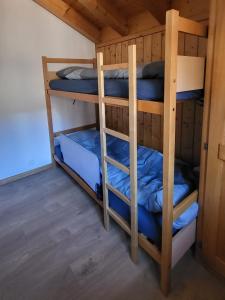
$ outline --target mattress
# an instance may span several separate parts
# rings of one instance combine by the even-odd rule
[[[159,180],[160,176],[157,172],[161,172],[157,165],[161,159],[160,152],[152,150],[149,152],[146,147],[139,146],[138,153],[138,182],[139,190],[138,195],[139,227],[139,231],[155,242],[159,241],[161,226],[160,227],[161,220],[162,192],[160,185],[162,185]],[[99,187],[101,183],[100,145],[99,132],[95,130],[86,130],[88,131],[77,132],[66,136],[64,135],[57,137],[55,141],[56,153],[58,157],[62,160],[72,169],[82,177],[95,192],[99,191]],[[116,138],[112,137],[107,139],[108,155],[127,165],[126,161],[127,157],[128,144]],[[112,185],[114,186],[129,197],[129,183],[119,170],[112,166],[108,170],[108,177]],[[186,182],[181,173],[175,170],[175,185],[179,188],[174,190],[175,198],[174,206],[185,196],[191,191],[191,186]],[[191,222],[197,216],[198,208],[197,202],[195,203],[173,223],[173,228],[174,232],[182,228]],[[109,193],[109,202],[111,207],[116,211],[125,219],[129,222],[129,207],[116,196],[112,193]],[[149,158],[154,161],[153,170],[149,170]],[[149,205],[150,201],[153,204]]]
[[[49,85],[51,89],[56,90],[71,92],[90,94],[98,95],[98,83],[96,79],[79,80],[55,79],[50,81]],[[137,79],[137,99],[148,100],[154,100],[159,101],[163,99],[164,91],[164,79]],[[128,80],[124,79],[105,79],[105,95],[108,96],[117,97],[128,98]],[[196,90],[194,91],[190,91],[177,93],[177,100],[181,100],[198,99],[203,96],[203,90]]]

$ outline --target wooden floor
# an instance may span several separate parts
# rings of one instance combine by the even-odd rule
[[[129,240],[123,231],[114,224],[112,224],[110,233],[106,232],[102,225],[102,216],[99,208],[94,203],[61,169],[55,168],[4,186],[0,187],[0,300],[47,300],[130,299],[157,299],[164,299],[159,290],[157,268],[153,261],[140,249],[139,265],[134,265],[129,258]],[[225,282],[215,277],[196,262],[189,252],[176,267],[173,272],[173,291],[168,299],[207,300],[214,300],[225,299]]]

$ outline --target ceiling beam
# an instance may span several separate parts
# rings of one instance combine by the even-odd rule
[[[116,31],[123,36],[128,34],[128,28],[127,23],[125,19],[117,9],[113,6],[112,1],[106,0],[74,0],[74,2],[78,3],[84,7],[86,9],[96,18],[107,26],[111,27]]]
[[[100,33],[101,35],[100,29],[95,26],[69,5],[67,4],[62,0],[32,0],[53,14],[64,22],[71,27],[92,41],[96,43],[100,41]]]
[[[137,3],[147,10],[158,20],[160,24],[165,24],[166,11],[169,9],[170,9],[170,1],[168,0],[138,0]]]

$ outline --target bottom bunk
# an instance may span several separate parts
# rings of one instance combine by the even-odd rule
[[[138,229],[142,236],[147,238],[160,248],[161,240],[162,182],[162,165],[163,157],[160,152],[142,146],[138,146]],[[100,139],[98,130],[90,130],[80,131],[66,135],[61,135],[55,138],[55,152],[56,160],[76,176],[76,180],[80,178],[85,182],[89,188],[89,193],[101,204],[101,168]],[[174,205],[178,204],[189,194],[195,189],[195,179],[189,166],[180,161],[177,161],[175,170],[174,201]],[[127,142],[121,140],[111,136],[107,136],[107,144],[108,156],[129,167],[129,146]],[[108,170],[109,174],[108,179],[111,185],[115,187],[123,194],[129,198],[129,175],[109,164]],[[196,221],[198,210],[198,204],[195,202],[182,214],[173,222],[173,232],[176,238],[181,230]],[[129,223],[130,221],[130,207],[109,190],[109,204],[116,216],[121,217]]]

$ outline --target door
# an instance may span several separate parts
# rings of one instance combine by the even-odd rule
[[[215,29],[214,36],[208,37],[214,39],[214,48],[212,57],[208,57],[209,60],[213,59],[213,64],[211,80],[211,103],[209,123],[208,150],[205,189],[205,196],[203,212],[204,212],[203,225],[203,238],[202,242],[204,258],[213,269],[225,276],[225,39],[225,17],[224,19],[225,4],[225,0],[213,0],[211,6],[212,10],[210,23],[215,22]]]

